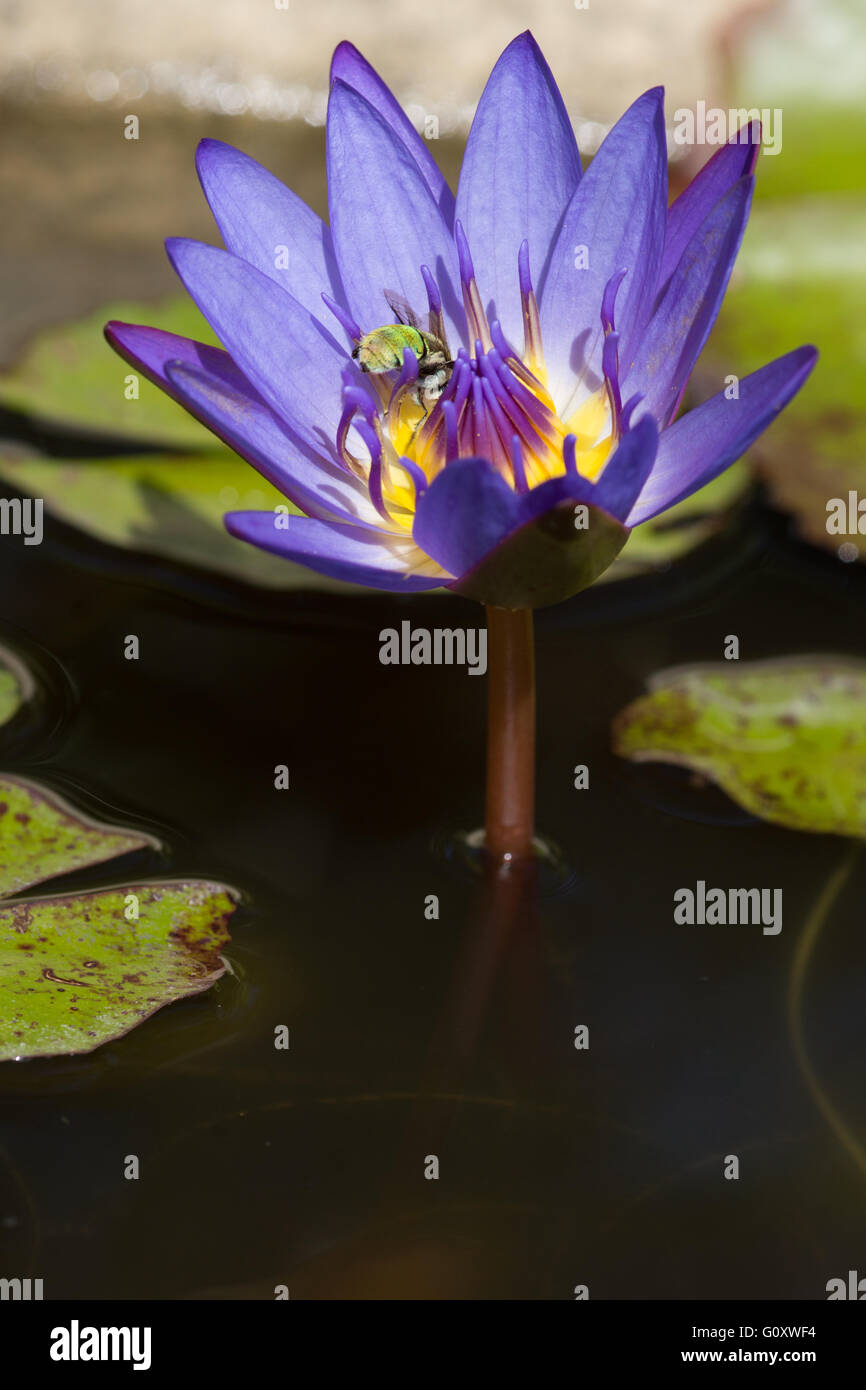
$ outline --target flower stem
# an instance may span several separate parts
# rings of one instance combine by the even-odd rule
[[[488,637],[488,729],[485,844],[489,853],[497,860],[530,858],[533,853],[535,762],[535,689],[533,615],[531,609],[510,610],[489,606],[486,610]]]

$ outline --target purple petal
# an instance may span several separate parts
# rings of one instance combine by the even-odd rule
[[[427,146],[387,86],[355,46],[346,40],[338,45],[333,55],[330,78],[331,84],[340,81],[361,95],[388,125],[404,146],[418,167],[449,228],[454,224],[454,197]]]
[[[166,243],[168,254],[185,287],[228,350],[233,360],[267,404],[316,452],[332,450],[341,411],[342,370],[351,360],[324,327],[296,300],[250,264],[225,251],[186,239],[172,239]]]
[[[606,465],[598,482],[593,484],[584,479],[580,494],[575,490],[574,499],[595,507],[624,523],[652,471],[659,442],[658,429],[649,415],[645,415],[623,437]]]
[[[471,248],[482,301],[490,319],[498,319],[507,338],[519,344],[523,339],[523,322],[517,270],[520,244],[527,239],[534,280],[540,284],[559,224],[581,177],[581,166],[576,140],[561,96],[549,68],[532,35],[527,31],[513,40],[496,63],[481,98],[469,135],[459,182],[456,216],[463,224]]]
[[[597,506],[591,483],[574,475],[555,478],[527,493],[514,493],[487,459],[471,458],[447,465],[418,501],[414,537],[432,557],[458,577],[449,585],[455,592],[499,607],[543,606],[562,601],[594,582],[613,560],[629,536],[624,524]],[[589,509],[586,525],[574,515],[573,503],[587,501]]]
[[[384,537],[361,527],[332,524],[313,518],[280,515],[270,512],[248,511],[230,513],[224,517],[226,528],[232,535],[331,578],[374,588],[403,592],[411,592],[440,587],[448,582],[449,576],[443,574],[431,576],[411,571],[426,561],[409,539]]]
[[[204,424],[302,508],[316,515],[330,515],[365,524],[381,525],[362,484],[334,461],[332,445],[321,457],[272,412],[225,351],[154,328],[113,321],[106,325],[105,336],[115,350]]]
[[[726,193],[697,230],[680,259],[637,350],[636,358],[623,383],[624,395],[643,394],[643,406],[663,426],[671,420],[694,365],[717,317],[741,242],[751,203],[753,178],[744,178]]]
[[[617,325],[622,345],[621,359],[624,366],[632,360],[634,345],[649,315],[655,292],[664,238],[667,170],[662,88],[654,88],[639,98],[612,128],[574,194],[557,237],[540,295],[541,325],[549,387],[561,416],[567,417],[577,403],[577,390],[584,394],[600,384],[603,335],[600,311],[606,284],[622,267],[627,271],[617,297]],[[588,264],[584,269],[575,264],[583,247],[588,251]]]
[[[624,437],[596,485],[574,472],[554,478],[526,492],[515,492],[486,458],[459,459],[442,470],[418,500],[413,536],[420,547],[454,576],[462,577],[479,565],[502,541],[523,526],[567,502],[584,503],[620,521],[627,515],[652,468],[658,436],[654,423],[647,415]]]
[[[382,525],[362,482],[332,459],[315,455],[250,389],[231,384],[214,374],[183,362],[168,362],[165,372],[176,396],[186,408],[305,512],[317,517],[377,527]]]
[[[318,216],[278,179],[250,157],[220,141],[205,138],[198,146],[196,161],[199,178],[227,249],[270,277],[316,317],[324,318],[321,294],[327,292],[340,304],[344,302],[329,230]]]
[[[814,366],[818,354],[814,347],[803,346],[773,361],[740,381],[738,399],[727,399],[724,390],[679,419],[662,434],[655,466],[626,522],[631,527],[640,524],[688,497],[709,482],[742,455],[802,386]]]
[[[357,92],[338,81],[331,90],[327,125],[329,201],[333,239],[348,305],[366,332],[393,319],[384,294],[393,291],[420,313],[428,299],[421,267],[426,264],[434,274],[443,299],[443,313],[452,351],[463,341],[464,319],[460,298],[457,258],[451,233],[416,163],[391,128]]]
[[[707,162],[668,210],[664,249],[659,275],[659,287],[663,288],[676,266],[684,250],[709,213],[730,188],[742,178],[753,174],[760,148],[761,122],[754,121],[745,126]]]
[[[658,443],[658,432],[654,422],[649,416],[644,416],[635,427],[624,435],[605,467],[600,479],[595,483],[572,470],[567,475],[554,478],[534,488],[527,496],[520,519],[520,524],[543,515],[562,502],[583,503],[623,523],[652,470]]]
[[[521,524],[521,500],[532,495],[516,493],[487,459],[461,458],[447,465],[437,476],[418,500],[413,535],[418,545],[452,575],[458,577],[474,567],[511,531]]]
[[[191,365],[199,366],[231,388],[258,398],[253,389],[227,353],[223,349],[204,344],[154,327],[111,321],[105,325],[104,333],[109,344],[128,362],[139,369],[153,382],[174,399],[180,400],[165,372],[166,362],[180,360]]]

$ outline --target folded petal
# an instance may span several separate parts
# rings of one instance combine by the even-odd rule
[[[654,422],[647,415],[622,440],[597,484],[575,473],[558,476],[526,492],[517,494],[490,462],[482,458],[457,459],[440,472],[418,501],[413,535],[419,546],[457,578],[474,568],[510,534],[565,503],[583,503],[621,522],[630,510],[652,468],[658,437]]]
[[[612,128],[580,182],[563,219],[540,292],[540,315],[548,384],[560,415],[566,419],[582,397],[601,383],[603,334],[600,313],[605,287],[619,269],[627,271],[617,296],[616,327],[620,334],[620,359],[623,371],[632,360],[634,345],[648,318],[654,298],[664,239],[667,171],[662,88],[652,89],[639,98]]]
[[[615,518],[589,503],[585,515],[576,516],[574,502],[583,500],[587,480],[572,477],[557,478],[524,494],[515,493],[486,459],[470,458],[449,463],[419,499],[414,530],[415,541],[446,569],[458,576],[449,586],[457,593],[500,607],[543,606],[564,600],[592,583],[607,568],[628,537],[628,530]]]
[[[254,395],[254,390],[227,353],[221,349],[150,326],[129,324],[119,321],[111,321],[105,325],[104,334],[110,345],[126,360],[174,399],[179,399],[164,370],[169,361],[181,361],[204,369],[234,389]]]
[[[457,289],[459,278],[456,252],[450,230],[414,159],[387,123],[358,92],[337,81],[332,88],[328,111],[328,185],[331,228],[347,303],[365,332],[393,320],[384,293],[397,293],[421,315],[427,307],[427,294],[420,267],[427,265],[438,281],[452,351],[464,340],[464,316]]]
[[[186,408],[305,512],[320,518],[381,528],[382,522],[363,483],[330,456],[317,455],[281,421],[252,390],[199,367],[178,361],[166,364],[166,375],[175,395]]]
[[[361,527],[333,524],[316,519],[264,512],[247,511],[230,513],[224,519],[227,530],[234,536],[334,579],[384,590],[410,592],[436,588],[448,583],[450,577],[435,568],[409,539],[382,536]]]
[[[650,412],[663,427],[674,415],[688,379],[720,309],[748,217],[754,180],[749,176],[736,183],[713,208],[686,247],[638,346],[636,357],[623,382],[622,391],[627,398],[639,392],[643,397],[641,409]]]
[[[478,286],[489,319],[498,319],[508,340],[521,347],[523,339],[523,323],[517,271],[520,243],[528,241],[532,276],[540,284],[558,228],[581,177],[581,165],[576,140],[562,99],[551,72],[532,35],[527,32],[514,39],[496,63],[481,98],[469,134],[458,187],[456,217],[462,222],[472,253]]]
[[[419,546],[453,576],[460,576],[480,562],[509,532],[522,523],[521,500],[532,494],[517,494],[488,460],[480,458],[461,458],[447,465],[422,494],[417,504],[413,536]]]
[[[256,267],[295,297],[315,317],[327,319],[321,296],[325,291],[339,303],[344,302],[329,229],[311,209],[278,179],[249,156],[218,140],[204,139],[197,148],[196,163],[201,184],[227,249]]]
[[[331,82],[340,81],[360,94],[377,112],[404,146],[418,167],[449,227],[453,227],[454,215],[454,197],[427,146],[385,83],[353,44],[345,40],[338,45],[333,56],[331,68]]]
[[[623,436],[596,484],[589,483],[579,496],[575,493],[575,498],[603,511],[625,524],[627,517],[650,476],[656,457],[659,441],[659,434],[654,420],[647,413]]]
[[[655,421],[648,415],[644,415],[633,428],[624,435],[596,482],[572,472],[551,479],[519,497],[516,515],[518,526],[539,518],[563,503],[580,503],[623,524],[651,473],[656,455],[659,436]]]
[[[225,251],[186,239],[172,239],[166,243],[168,254],[182,282],[246,378],[264,400],[315,452],[331,450],[341,414],[342,370],[351,360],[322,324],[285,291],[249,263]]]
[[[737,398],[728,399],[729,387],[681,418],[662,433],[655,465],[627,521],[629,528],[638,525],[688,497],[709,482],[743,454],[803,385],[817,358],[816,348],[803,346],[773,361],[740,381]]]
[[[742,178],[753,174],[760,148],[761,125],[758,120],[746,125],[707,162],[668,210],[664,249],[659,274],[659,288],[662,289],[675,268],[685,248],[712,209],[730,188]]]

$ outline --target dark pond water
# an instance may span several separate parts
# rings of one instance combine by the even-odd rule
[[[607,586],[538,616],[539,824],[569,867],[486,899],[482,881],[447,847],[449,835],[476,827],[481,812],[485,683],[454,668],[381,667],[378,632],[407,616],[427,626],[479,623],[480,610],[451,598],[272,596],[100,547],[53,523],[38,551],[9,538],[0,547],[4,639],[30,660],[44,684],[43,706],[14,729],[5,767],[47,781],[99,816],[146,826],[167,846],[77,877],[81,886],[192,874],[225,879],[243,894],[229,953],[236,975],[87,1057],[0,1068],[3,1144],[0,1187],[4,1271],[44,1278],[46,1297],[269,1297],[280,1283],[295,1297],[570,1298],[579,1283],[595,1298],[823,1298],[826,1281],[864,1262],[866,1177],[844,1138],[864,1134],[863,863],[856,859],[818,938],[803,988],[798,1052],[787,1011],[796,942],[823,887],[851,852],[845,840],[799,834],[754,822],[720,795],[669,769],[625,766],[609,753],[609,722],[658,667],[720,657],[724,635],[738,633],[744,658],[817,650],[863,654],[866,575],[793,545],[782,524],[755,504],[735,528],[662,577]],[[702,877],[710,884],[783,887],[784,931],[673,925],[672,893]],[[140,662],[122,659],[126,633],[141,637]],[[574,764],[590,765],[590,791],[573,790]],[[291,790],[273,789],[275,764],[290,765]],[[123,1180],[125,1155],[140,1156],[140,1181]],[[740,1156],[740,1181],[724,1181],[726,1154]],[[276,1025],[290,1027],[290,1051],[273,1049]],[[440,1180],[424,1180],[425,1156],[439,1156]],[[574,1050],[577,1025],[589,1025],[590,1050]],[[424,919],[427,895],[440,897],[439,921]]]

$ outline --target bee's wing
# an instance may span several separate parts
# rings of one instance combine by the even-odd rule
[[[391,291],[384,291],[384,296],[392,312],[399,323],[410,326],[420,331],[428,332],[429,330],[421,321],[417,314],[403,297]]]

